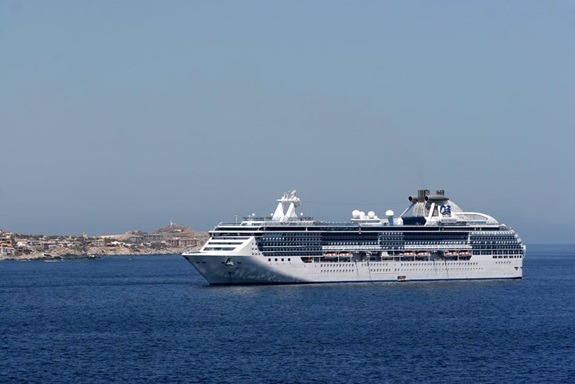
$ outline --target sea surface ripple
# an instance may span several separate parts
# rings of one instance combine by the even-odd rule
[[[102,259],[53,262],[0,262],[0,383],[275,383],[446,383],[570,383],[575,382],[575,245],[533,245],[528,247],[523,280],[465,281],[442,282],[212,287],[180,256],[107,257]]]

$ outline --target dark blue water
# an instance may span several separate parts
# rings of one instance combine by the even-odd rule
[[[61,262],[0,262],[0,382],[17,383],[211,383],[366,383],[448,382],[467,383],[562,383],[575,382],[575,246],[530,246],[525,261],[523,281],[509,281],[351,284],[235,287],[211,287],[179,256],[123,257]]]

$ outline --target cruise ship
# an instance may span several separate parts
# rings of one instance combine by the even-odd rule
[[[408,197],[409,205],[398,217],[389,209],[381,219],[372,211],[366,212],[354,210],[350,221],[335,223],[315,220],[296,213],[301,201],[294,190],[278,199],[276,211],[268,217],[249,216],[239,223],[220,223],[210,233],[210,238],[199,251],[182,254],[211,285],[324,283],[347,282],[393,282],[442,280],[493,279],[521,279],[526,248],[515,231],[485,213],[464,211],[440,190],[433,194],[426,189]]]

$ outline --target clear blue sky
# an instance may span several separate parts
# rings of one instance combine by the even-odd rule
[[[0,228],[22,233],[75,234],[85,232],[92,235],[122,232],[133,229],[153,230],[172,221],[204,230],[237,215],[271,213],[280,194],[296,188],[304,201],[300,211],[327,220],[348,220],[353,209],[400,212],[407,203],[407,196],[421,188],[442,189],[464,209],[488,213],[516,229],[526,242],[575,242],[575,3],[571,1],[92,1],[1,1],[0,6]]]

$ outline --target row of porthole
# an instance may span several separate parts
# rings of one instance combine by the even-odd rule
[[[344,269],[342,270],[321,270],[322,273],[333,272],[355,272],[355,270],[351,269]],[[370,272],[391,272],[391,269],[371,269]]]
[[[523,253],[521,248],[511,249],[505,249],[501,250],[497,249],[489,249],[485,250],[484,248],[480,248],[478,249],[474,249],[473,251],[475,255],[484,255],[505,254],[519,254]]]
[[[277,262],[278,262],[278,259],[279,258],[275,258],[274,261]],[[284,262],[284,258],[283,258],[279,259],[280,260],[282,261],[280,262]],[[291,260],[291,258],[287,258],[287,261],[290,262]],[[270,262],[273,260],[270,258],[268,258],[268,261]]]
[[[342,265],[339,266],[348,267],[348,266],[350,267],[354,265],[350,263],[346,263]],[[320,264],[320,267],[330,267],[333,265],[325,264]]]
[[[447,270],[448,268],[439,268],[435,269],[431,268],[432,269],[426,268],[401,268],[399,269],[395,269],[392,271],[434,271],[438,269],[445,269]],[[333,273],[350,272],[354,272],[354,270],[321,270],[321,273]],[[481,270],[484,268],[476,267],[474,268],[449,268],[450,271],[451,270]],[[393,270],[391,269],[374,269],[369,271],[373,273],[376,272],[390,272]]]
[[[445,262],[448,264],[463,265],[476,265],[479,263],[477,262],[466,262],[450,261]]]
[[[424,265],[431,265],[435,264],[440,265],[444,263],[442,262],[437,261],[439,262],[423,262],[405,263],[401,263],[401,266],[405,266]],[[466,262],[450,261],[446,261],[447,264],[452,265],[476,265],[479,263],[477,262]]]
[[[402,268],[398,269],[394,269],[394,271],[433,271],[436,269],[432,268]],[[331,270],[323,270],[320,272],[325,273],[329,273],[354,272],[354,270],[352,269],[335,269]],[[478,267],[476,268],[450,268],[450,270],[477,270],[484,269]],[[372,272],[390,272],[393,270],[389,269],[373,269],[369,271]]]
[[[484,269],[482,267],[464,268],[457,268],[449,267],[451,268],[443,267],[444,268],[440,267],[436,268],[402,268],[398,270],[403,271],[433,271],[441,269],[452,271],[455,270],[480,270]]]
[[[344,269],[342,270],[321,270],[321,273],[336,272],[355,272],[355,270],[351,269]],[[372,272],[390,272],[393,270],[389,269],[373,269],[369,271]]]

